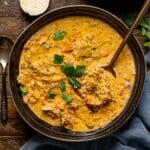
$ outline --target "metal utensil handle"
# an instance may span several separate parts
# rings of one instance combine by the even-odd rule
[[[4,71],[2,73],[2,92],[1,107],[1,123],[4,125],[8,124],[7,123],[8,114],[7,111],[7,104],[6,89],[6,76],[5,69],[3,69]]]

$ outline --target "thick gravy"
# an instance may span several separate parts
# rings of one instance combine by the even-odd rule
[[[42,28],[31,37],[24,46],[22,56],[21,56],[18,80],[23,97],[23,100],[38,117],[48,123],[55,126],[62,126],[71,130],[84,132],[98,128],[102,128],[109,124],[113,120],[122,112],[130,97],[134,84],[136,71],[133,57],[130,48],[126,45],[114,67],[116,74],[116,79],[111,74],[100,67],[101,65],[108,64],[123,38],[118,34],[116,30],[104,22],[98,19],[82,16],[73,16],[56,20],[48,24]]]

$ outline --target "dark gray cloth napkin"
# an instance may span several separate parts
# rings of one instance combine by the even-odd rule
[[[148,72],[147,73],[144,88],[142,95],[140,104],[134,115],[131,118],[120,130],[109,136],[105,138],[89,142],[79,143],[62,142],[55,140],[53,140],[38,134],[33,137],[23,145],[20,149],[21,150],[150,150],[150,71]]]

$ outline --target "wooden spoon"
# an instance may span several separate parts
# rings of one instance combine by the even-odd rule
[[[116,77],[116,72],[115,74],[114,68],[113,68],[116,61],[122,50],[132,34],[134,30],[137,26],[140,21],[141,20],[148,9],[150,5],[150,0],[145,0],[145,1],[137,17],[132,25],[124,38],[119,47],[112,58],[109,64],[104,66],[102,66],[100,67],[110,72],[110,74],[111,72],[113,76]]]

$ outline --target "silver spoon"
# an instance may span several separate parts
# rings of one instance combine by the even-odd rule
[[[116,74],[113,68],[116,61],[122,50],[132,34],[134,30],[137,26],[140,21],[141,20],[148,9],[150,5],[150,0],[145,0],[145,1],[140,11],[139,12],[138,16],[137,17],[132,25],[124,38],[119,47],[112,58],[109,64],[104,66],[102,66],[100,67],[110,72],[110,74],[111,72],[113,76],[116,77]]]
[[[1,97],[2,95],[1,100],[1,123],[4,125],[8,124],[7,123],[8,114],[7,111],[7,101],[6,86],[6,68],[8,63],[10,51],[13,44],[13,43],[9,38],[5,37],[0,37],[0,61],[2,68],[2,90]]]

